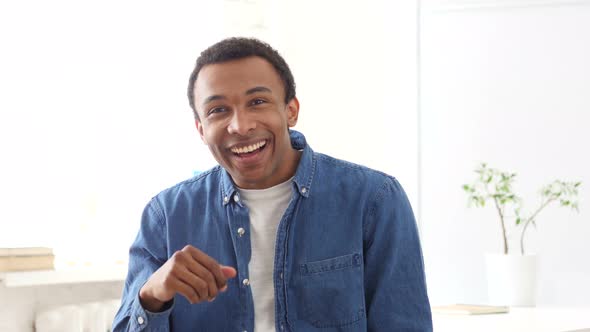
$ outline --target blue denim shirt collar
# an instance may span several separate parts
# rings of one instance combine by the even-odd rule
[[[293,180],[299,194],[304,197],[309,197],[312,187],[312,181],[316,166],[316,160],[313,151],[307,143],[304,135],[297,131],[293,130],[289,130],[289,132],[292,148],[298,150],[303,150],[302,155]],[[237,189],[229,173],[223,168],[221,176],[221,199],[225,207],[233,198],[237,190]]]

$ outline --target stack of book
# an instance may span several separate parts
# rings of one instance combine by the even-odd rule
[[[54,269],[54,256],[52,248],[40,247],[28,247],[26,248],[0,248],[0,272],[22,271],[41,270],[49,270]]]

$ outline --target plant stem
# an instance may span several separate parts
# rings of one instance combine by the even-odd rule
[[[502,230],[504,249],[504,254],[507,255],[508,253],[508,247],[506,233],[506,229],[504,220],[504,216],[500,207],[498,201],[496,197],[494,197],[494,203],[495,205],[500,218]]]
[[[541,204],[537,210],[533,213],[531,217],[530,217],[525,221],[523,229],[521,233],[520,242],[521,255],[524,255],[524,237],[526,230],[528,226],[534,219],[539,213],[542,209],[543,209],[551,202],[555,200],[556,199],[548,199],[547,201]]]

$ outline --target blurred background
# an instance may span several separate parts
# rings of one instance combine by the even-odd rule
[[[429,292],[432,304],[487,302],[484,253],[502,252],[501,229],[493,208],[469,209],[462,185],[475,179],[474,168],[481,162],[518,174],[515,189],[525,200],[524,210],[533,210],[539,203],[538,188],[556,179],[581,182],[578,213],[551,205],[536,219],[537,225],[527,236],[527,250],[538,255],[537,306],[584,306],[590,302],[590,253],[589,152],[590,129],[590,1],[556,0],[355,1],[267,0],[181,1],[50,1],[27,0],[0,2],[0,248],[50,247],[55,255],[55,272],[0,272],[0,331],[31,331],[38,312],[59,305],[118,298],[122,288],[128,249],[135,236],[143,207],[157,192],[216,164],[197,134],[186,94],[188,78],[199,52],[227,36],[253,36],[268,42],[282,54],[294,73],[301,110],[297,130],[303,132],[314,150],[379,169],[395,176],[403,185],[414,208],[421,233]],[[508,233],[511,248],[517,249],[519,232],[510,221]]]

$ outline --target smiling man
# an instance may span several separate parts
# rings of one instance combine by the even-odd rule
[[[121,306],[113,325],[114,331],[432,331],[432,324],[420,245],[412,209],[402,188],[395,178],[368,168],[336,159],[313,151],[302,134],[290,129],[297,124],[299,109],[293,76],[284,59],[268,45],[255,39],[231,38],[217,43],[201,53],[189,81],[188,97],[195,116],[197,131],[220,165],[161,192],[150,201],[144,211],[139,232],[130,250],[130,263]]]
[[[231,176],[235,186],[244,189],[265,189],[284,182],[293,176],[298,165],[301,152],[292,148],[288,128],[296,125],[299,108],[297,99],[293,96],[288,100],[284,100],[286,94],[283,82],[270,62],[261,57],[251,56],[240,59],[206,65],[200,71],[194,87],[194,103],[197,116],[196,124],[203,141],[207,144],[215,158]]]

